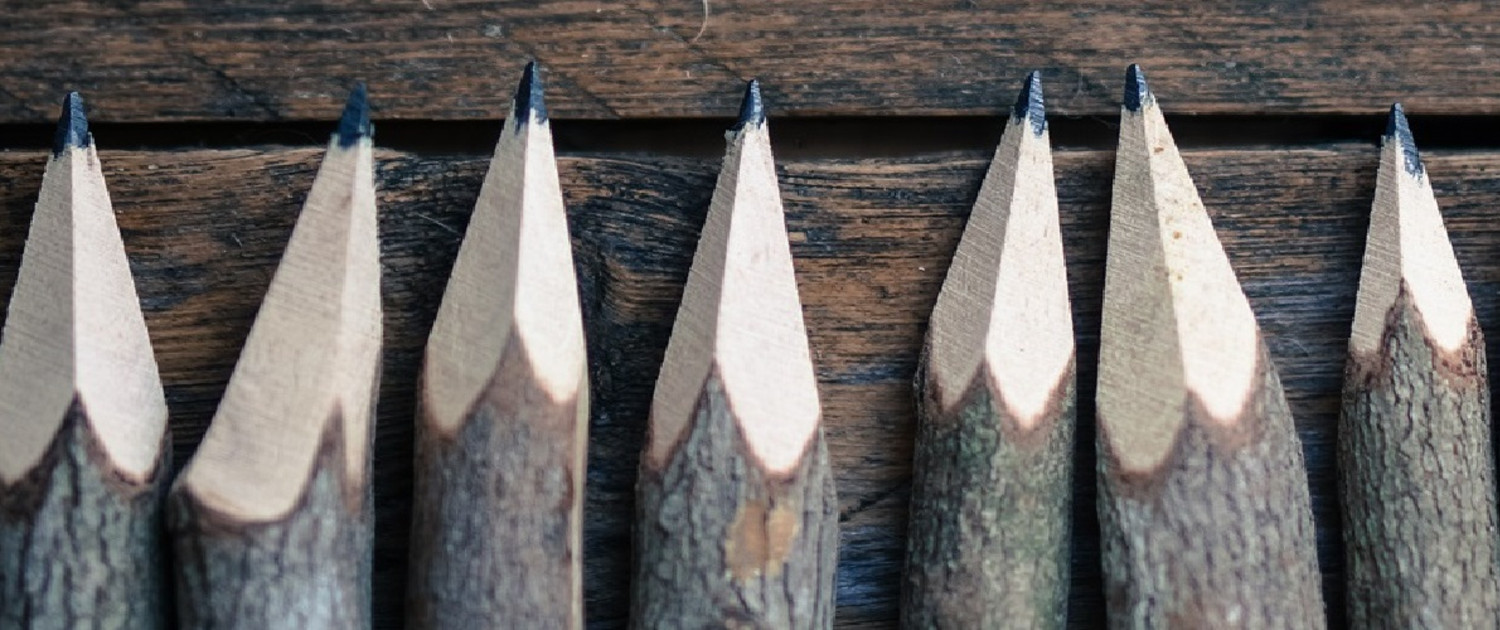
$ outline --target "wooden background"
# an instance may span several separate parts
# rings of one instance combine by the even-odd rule
[[[1306,450],[1330,620],[1343,625],[1342,563],[1332,458],[1340,381],[1385,107],[1405,101],[1484,327],[1494,336],[1500,323],[1500,135],[1500,7],[1493,3],[1396,4],[1319,1],[1196,3],[790,0],[480,2],[472,0],[327,0],[286,5],[268,0],[0,0],[0,296],[13,284],[60,97],[69,88],[85,93],[169,396],[177,464],[189,458],[214,411],[351,81],[369,81],[377,119],[388,342],[377,439],[376,627],[400,628],[411,482],[413,392],[420,354],[512,88],[527,57],[546,66],[590,344],[593,390],[586,536],[587,612],[591,627],[618,628],[625,622],[634,473],[652,388],[742,80],[759,75],[765,83],[793,247],[839,486],[842,530],[837,619],[842,627],[892,627],[903,541],[913,427],[911,380],[927,317],[1008,106],[1027,69],[1044,70],[1079,343],[1080,412],[1071,621],[1076,628],[1102,625],[1094,503],[1092,396],[1117,101],[1124,65],[1139,61],[1147,71],[1281,369]]]

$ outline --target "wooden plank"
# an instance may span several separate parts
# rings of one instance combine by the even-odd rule
[[[1044,70],[1053,115],[1115,115],[1124,65],[1138,61],[1170,104],[1171,112],[1237,114],[1376,113],[1398,98],[1419,114],[1500,114],[1499,12],[1492,2],[1393,4],[1350,0],[1202,3],[1150,0],[1119,10],[1083,0],[1013,3],[990,0],[917,0],[891,3],[866,0],[638,0],[618,3],[461,0],[337,0],[300,4],[255,0],[221,2],[72,0],[42,3],[5,0],[0,38],[0,122],[46,120],[65,89],[81,89],[97,106],[96,121],[329,119],[353,79],[369,80],[380,118],[465,119],[500,117],[524,59],[535,56],[550,69],[549,104],[560,118],[726,117],[734,112],[740,80],[761,76],[773,115],[937,115],[997,113],[1009,103],[1009,88],[1030,68]]]
[[[842,542],[837,617],[842,627],[888,627],[893,624],[907,508],[914,407],[911,380],[927,319],[989,156],[966,154],[856,161],[785,161],[780,176],[841,505]],[[715,160],[573,156],[561,160],[590,345],[594,405],[586,525],[587,616],[595,627],[619,627],[625,619],[633,484],[651,392],[718,167]],[[1361,145],[1291,151],[1186,151],[1184,155],[1278,362],[1308,457],[1325,593],[1336,626],[1344,611],[1333,446],[1344,360],[1378,157],[1375,148]],[[103,152],[102,157],[172,407],[177,462],[186,461],[210,419],[323,151],[300,148],[193,152]],[[379,154],[387,343],[377,446],[376,627],[399,628],[411,487],[413,395],[421,351],[489,156],[423,156],[388,152]],[[1079,412],[1072,602],[1074,627],[1102,625],[1094,498],[1093,403],[1111,152],[1058,151],[1055,162],[1079,347]],[[1438,153],[1424,156],[1483,326],[1500,325],[1500,265],[1490,264],[1500,238],[1492,210],[1500,204],[1500,153]],[[9,295],[45,158],[41,152],[0,153],[0,295]]]

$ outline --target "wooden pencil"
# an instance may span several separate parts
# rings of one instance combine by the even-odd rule
[[[1393,106],[1385,135],[1349,349],[1338,453],[1344,522],[1349,621],[1353,628],[1453,627],[1472,628],[1500,626],[1496,497],[1489,391],[1484,340],[1422,162],[1399,104]]]
[[[167,408],[144,318],[80,97],[75,92],[65,99],[52,155],[47,165],[0,344],[0,568],[0,628],[154,628],[166,623],[165,564],[162,546],[162,499],[170,466],[167,439]]]
[[[369,479],[373,414],[380,369],[382,318],[371,130],[363,84],[351,96],[259,312],[209,430],[169,494],[168,517],[174,536],[179,622],[183,628],[365,628],[369,626],[372,519]]]
[[[588,411],[588,389],[583,329],[568,230],[540,79],[535,63],[527,65],[469,224],[427,346],[418,419],[411,576],[407,609],[411,627],[465,629],[525,624],[539,627],[576,628],[582,625],[581,524]]]
[[[1097,402],[1101,543],[1109,621],[1112,627],[1320,628],[1325,625],[1303,456],[1281,385],[1252,313],[1158,107],[1138,67],[1129,68],[1116,162],[1103,303]]]
[[[830,628],[837,543],[837,502],[821,427],[821,410],[796,284],[759,86],[750,82],[738,122],[727,135],[728,148],[656,386],[637,488],[632,628],[691,627]]]
[[[1074,416],[1074,342],[1055,187],[1039,74],[1032,72],[1022,90],[989,169],[935,305],[917,381],[919,414],[911,513],[901,611],[903,626],[910,628],[963,627],[1062,628],[1066,621]]]

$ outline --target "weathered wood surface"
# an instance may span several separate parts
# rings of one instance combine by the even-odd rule
[[[1398,97],[1423,114],[1500,113],[1499,11],[1493,2],[1373,3],[1351,0],[1191,3],[1152,0],[1126,7],[1079,0],[1009,3],[992,0],[918,0],[904,3],[863,0],[632,0],[624,2],[541,2],[466,0],[330,0],[314,3],[241,0],[213,3],[189,0],[28,2],[3,0],[0,47],[8,56],[0,72],[0,122],[43,121],[64,89],[79,89],[98,103],[97,121],[324,119],[353,79],[370,81],[381,118],[460,119],[500,115],[523,59],[534,56],[551,70],[551,107],[561,117],[704,117],[733,111],[740,81],[761,76],[774,114],[910,115],[995,113],[1003,107],[1014,79],[1033,67],[1044,70],[1050,86],[1049,109],[1059,115],[1115,115],[1120,71],[1131,61],[1145,66],[1161,94],[1172,94],[1172,113],[1375,113]]]
[[[893,626],[907,514],[914,404],[911,384],[928,315],[990,156],[967,154],[860,161],[782,161],[780,174],[840,501],[841,535],[838,626]],[[651,392],[714,180],[718,158],[700,160],[565,156],[559,165],[570,213],[591,354],[593,392],[585,549],[587,616],[593,627],[620,627],[625,622],[633,490]],[[1307,455],[1327,604],[1336,627],[1344,609],[1333,449],[1350,321],[1373,191],[1377,151],[1372,145],[1348,145],[1319,151],[1188,151],[1184,155],[1278,363]],[[189,152],[105,152],[103,158],[171,405],[177,463],[186,461],[211,416],[284,246],[322,148]],[[399,628],[407,553],[415,385],[420,353],[486,167],[487,156],[423,157],[386,152],[379,155],[387,338],[374,482],[377,499],[375,614],[378,628]],[[1058,151],[1055,161],[1078,344],[1078,438],[1071,622],[1076,628],[1102,625],[1093,463],[1093,396],[1112,152]],[[1500,317],[1500,266],[1492,261],[1500,242],[1500,153],[1432,153],[1425,157],[1482,325],[1492,328]],[[42,152],[0,153],[0,295],[9,295],[45,158]]]

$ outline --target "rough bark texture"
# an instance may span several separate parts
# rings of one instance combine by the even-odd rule
[[[82,404],[75,398],[51,446],[33,472],[11,485],[0,484],[0,627],[11,629],[126,629],[163,627],[170,609],[165,577],[166,558],[162,546],[162,500],[169,463],[161,460],[144,484],[125,482],[114,470],[94,434]]]
[[[410,627],[464,629],[513,627],[573,628],[582,625],[581,524],[574,509],[581,500],[584,471],[578,469],[586,436],[579,434],[578,410],[585,400],[555,402],[535,385],[526,351],[513,334],[494,378],[454,437],[441,434],[421,418],[417,424],[416,486],[412,532],[412,570],[407,607]]]
[[[941,409],[939,392],[931,385],[918,394],[919,416],[913,474],[912,504],[901,610],[904,628],[1063,628],[1067,619],[1068,567],[1071,521],[1075,402],[1075,371],[1071,365],[1056,390],[1053,403],[1033,427],[1023,429],[995,398],[983,367],[960,402],[949,410]],[[918,388],[925,380],[919,371]]]
[[[1435,349],[1403,283],[1387,319],[1386,332],[1378,356],[1349,356],[1338,453],[1346,545],[1349,621],[1353,628],[1488,628],[1500,625],[1500,583],[1496,583],[1500,562],[1500,533],[1497,528],[1494,456],[1491,445],[1490,402],[1483,336],[1476,321],[1471,320],[1468,342],[1455,353]]]
[[[69,0],[25,2],[5,3],[6,28],[0,31],[0,122],[39,120],[68,87],[87,86],[100,121],[328,119],[351,77],[363,78],[379,91],[381,117],[417,119],[484,118],[503,113],[522,60],[536,57],[549,71],[548,105],[560,118],[714,117],[734,112],[738,83],[759,75],[777,115],[875,115],[994,114],[1010,102],[1009,88],[1024,69],[1041,68],[1057,90],[1047,109],[1055,116],[1116,115],[1120,69],[1133,60],[1152,72],[1153,86],[1183,112],[1244,114],[1375,113],[1378,104],[1406,98],[1414,111],[1449,114],[1500,113],[1500,74],[1488,71],[1500,14],[1483,3],[1376,3],[1353,0],[1242,0],[1202,3],[1144,0],[1125,7],[1082,0],[1035,2],[820,0],[632,0],[628,2],[523,2],[515,0],[332,0],[294,5],[274,0],[190,1]]]
[[[367,485],[352,488],[345,478],[339,418],[331,420],[303,497],[287,516],[277,521],[245,524],[227,515],[213,513],[180,487],[169,494],[167,512],[173,540],[179,627],[185,630],[212,629],[264,630],[278,628],[310,630],[363,629],[370,626],[372,503]]]
[[[1109,440],[1101,424],[1099,517],[1109,625],[1113,628],[1324,628],[1326,623],[1320,590],[1303,456],[1277,374],[1262,343],[1258,379],[1237,424],[1225,427],[1209,417],[1195,397],[1189,397],[1185,422],[1168,457],[1158,469],[1144,474],[1124,474],[1110,455]]]
[[[768,475],[749,452],[714,370],[708,377],[694,418],[684,438],[661,470],[654,470],[645,456],[639,481],[631,626],[642,630],[660,628],[736,628],[803,629],[832,627],[834,608],[834,582],[838,549],[837,503],[821,429],[814,435],[798,467],[786,475]]]

